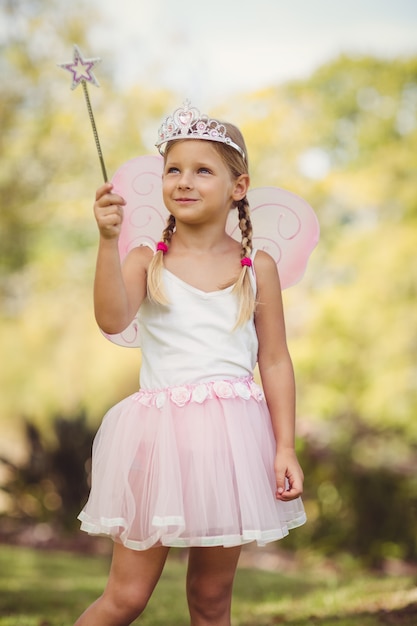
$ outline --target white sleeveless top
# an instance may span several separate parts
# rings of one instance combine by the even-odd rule
[[[163,272],[164,288],[170,304],[166,306],[153,303],[146,299],[141,305],[138,316],[139,335],[141,339],[142,361],[140,376],[140,388],[152,390],[187,384],[245,377],[252,375],[257,359],[258,341],[253,317],[245,324],[234,329],[238,313],[238,297],[232,293],[233,286],[211,292],[204,292],[188,284],[164,268]],[[253,288],[256,295],[256,280],[252,265],[250,273]]]

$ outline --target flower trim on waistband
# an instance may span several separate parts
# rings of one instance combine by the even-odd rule
[[[242,379],[230,380],[223,380],[171,387],[160,390],[141,390],[135,394],[137,402],[145,406],[155,406],[160,409],[164,406],[167,400],[172,402],[179,407],[183,407],[187,404],[194,402],[200,404],[204,403],[206,400],[216,398],[226,399],[239,397],[245,400],[252,398],[259,402],[265,399],[262,389],[257,385],[251,377]]]

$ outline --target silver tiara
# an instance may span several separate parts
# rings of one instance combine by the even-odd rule
[[[167,143],[174,140],[183,139],[197,139],[206,140],[224,143],[238,151],[245,160],[246,158],[245,153],[239,145],[234,142],[227,134],[227,130],[224,124],[215,119],[211,119],[206,114],[202,115],[197,108],[191,106],[190,101],[186,100],[181,108],[176,109],[173,114],[167,117],[159,128],[158,135],[158,140],[155,145],[163,156]]]

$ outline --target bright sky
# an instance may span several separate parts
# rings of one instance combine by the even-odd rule
[[[146,84],[150,89],[168,88],[179,93],[182,99],[189,98],[198,106],[207,108],[236,92],[248,92],[294,78],[306,77],[318,66],[341,53],[377,55],[386,58],[417,55],[417,0],[205,0],[95,0],[106,20],[94,29],[92,40],[93,49],[83,51],[86,56],[101,56],[102,62],[111,64],[122,84]]]

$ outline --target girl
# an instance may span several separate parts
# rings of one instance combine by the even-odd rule
[[[242,544],[255,540],[261,545],[282,538],[291,529],[306,521],[301,499],[303,475],[294,450],[295,394],[293,369],[286,343],[280,283],[275,262],[266,252],[252,250],[252,233],[247,194],[249,181],[246,145],[237,127],[204,117],[186,104],[162,125],[157,145],[164,157],[163,198],[170,215],[155,253],[147,246],[133,248],[121,266],[117,243],[122,225],[124,199],[107,183],[98,189],[94,209],[100,236],[94,291],[95,312],[98,325],[106,333],[117,334],[127,327],[137,313],[142,351],[140,391],[120,402],[106,416],[94,442],[91,498],[80,515],[83,531],[111,536],[115,541],[109,580],[103,595],[77,620],[76,626],[126,626],[142,613],[161,574],[170,546],[188,547],[187,598],[192,626],[229,626],[233,582]],[[229,211],[236,210],[242,237],[240,245],[225,232]],[[254,381],[251,373],[258,361],[263,391]]]

